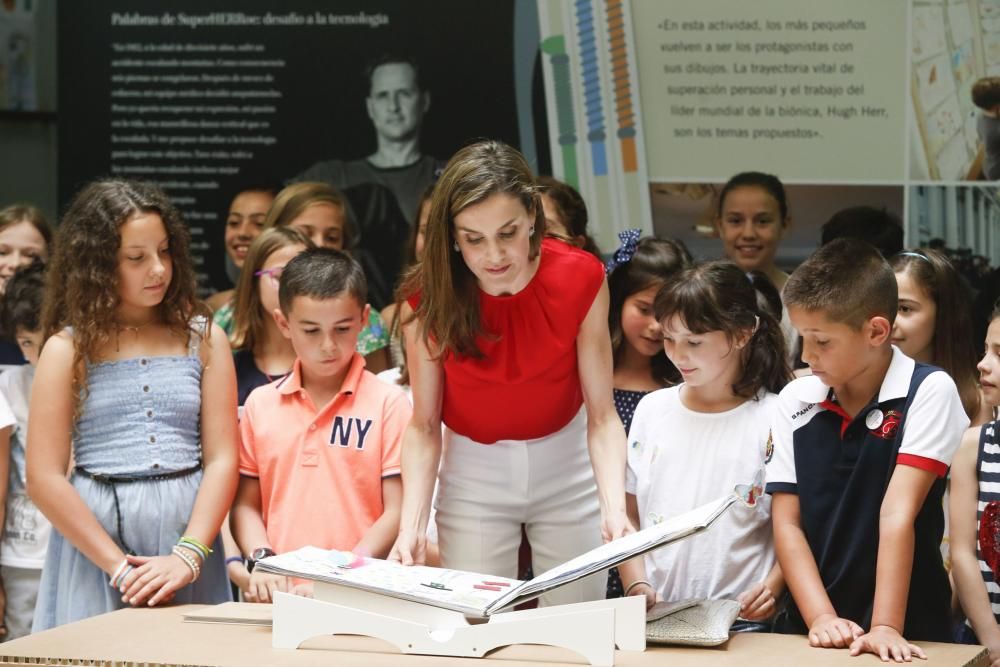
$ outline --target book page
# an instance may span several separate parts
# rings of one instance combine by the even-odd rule
[[[519,580],[454,570],[424,566],[404,566],[397,563],[374,558],[361,558],[338,551],[330,551],[311,546],[262,560],[257,566],[271,572],[350,586],[479,616],[483,616],[489,605],[523,584]]]
[[[738,499],[734,494],[708,503],[658,524],[605,544],[551,569],[526,583],[519,591],[518,598],[554,588],[600,570],[609,568],[634,557],[688,536],[707,527]]]

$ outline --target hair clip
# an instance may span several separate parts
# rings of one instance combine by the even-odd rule
[[[896,254],[903,256],[916,257],[928,262],[931,262],[930,258],[926,255],[918,252],[912,251],[902,251]]]
[[[254,272],[254,276],[258,277],[266,275],[276,280],[280,278],[285,267],[283,266],[279,266],[268,269],[262,269]]]
[[[621,244],[608,261],[605,266],[606,274],[611,274],[617,267],[629,262],[634,255],[641,235],[641,229],[636,228],[621,231],[618,234]]]

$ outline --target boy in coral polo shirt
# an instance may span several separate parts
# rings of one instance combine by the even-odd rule
[[[364,359],[355,352],[356,339],[368,316],[365,277],[359,265],[346,254],[330,249],[314,249],[296,256],[283,270],[279,290],[279,308],[273,314],[284,335],[290,339],[298,357],[290,375],[253,391],[247,400],[241,422],[240,483],[232,513],[235,537],[252,565],[260,558],[310,545],[385,557],[397,534],[402,491],[400,476],[401,439],[412,412],[403,390],[383,383],[364,368]],[[291,583],[284,578],[252,570],[250,588],[262,602],[270,601],[275,590],[288,591]]]

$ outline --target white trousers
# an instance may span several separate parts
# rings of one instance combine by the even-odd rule
[[[582,409],[571,422],[558,432],[541,439],[525,441],[505,440],[486,446],[446,429],[444,454],[439,476],[436,519],[442,564],[448,568],[516,578],[521,529],[524,523],[532,551],[533,568],[535,576],[601,544],[599,502],[587,445],[586,412]],[[601,572],[544,594],[539,601],[542,606],[604,599],[607,573]]]

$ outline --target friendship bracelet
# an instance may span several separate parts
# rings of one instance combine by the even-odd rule
[[[120,589],[124,584],[124,582],[128,575],[134,568],[132,565],[128,565],[122,572],[115,580],[112,587],[116,589]]]
[[[199,541],[193,539],[191,538],[183,537],[177,542],[180,544],[185,544],[190,545],[196,548],[200,551],[207,554],[213,553],[211,549]]]
[[[113,585],[113,583],[127,566],[130,564],[127,558],[122,561],[114,572],[109,579],[109,585]]]
[[[652,588],[650,582],[645,580],[638,580],[633,582],[626,587],[623,596],[627,597],[632,589],[640,584],[644,584]]]
[[[193,557],[189,555],[179,547],[175,546],[172,550],[172,553],[181,559],[190,569],[193,576],[192,583],[197,580],[200,575],[200,566],[194,561]]]
[[[227,566],[231,563],[235,563],[237,562],[243,564],[245,559],[241,556],[231,556],[226,558],[224,562],[225,566]]]
[[[126,564],[126,566],[113,580],[109,582],[109,585],[116,590],[120,589],[123,584],[126,577],[134,568],[131,564]]]
[[[212,549],[192,536],[181,536],[179,543],[187,543],[191,544],[195,546],[205,553],[206,557],[212,553],[214,553]]]
[[[187,550],[191,554],[199,559],[200,563],[204,563],[206,559],[205,555],[196,548],[188,544],[184,543],[185,544],[178,544],[173,548],[178,548]]]
[[[202,561],[206,561],[210,552],[204,549],[197,544],[182,538],[182,539],[178,541],[177,546],[183,547],[193,552],[198,554]]]

